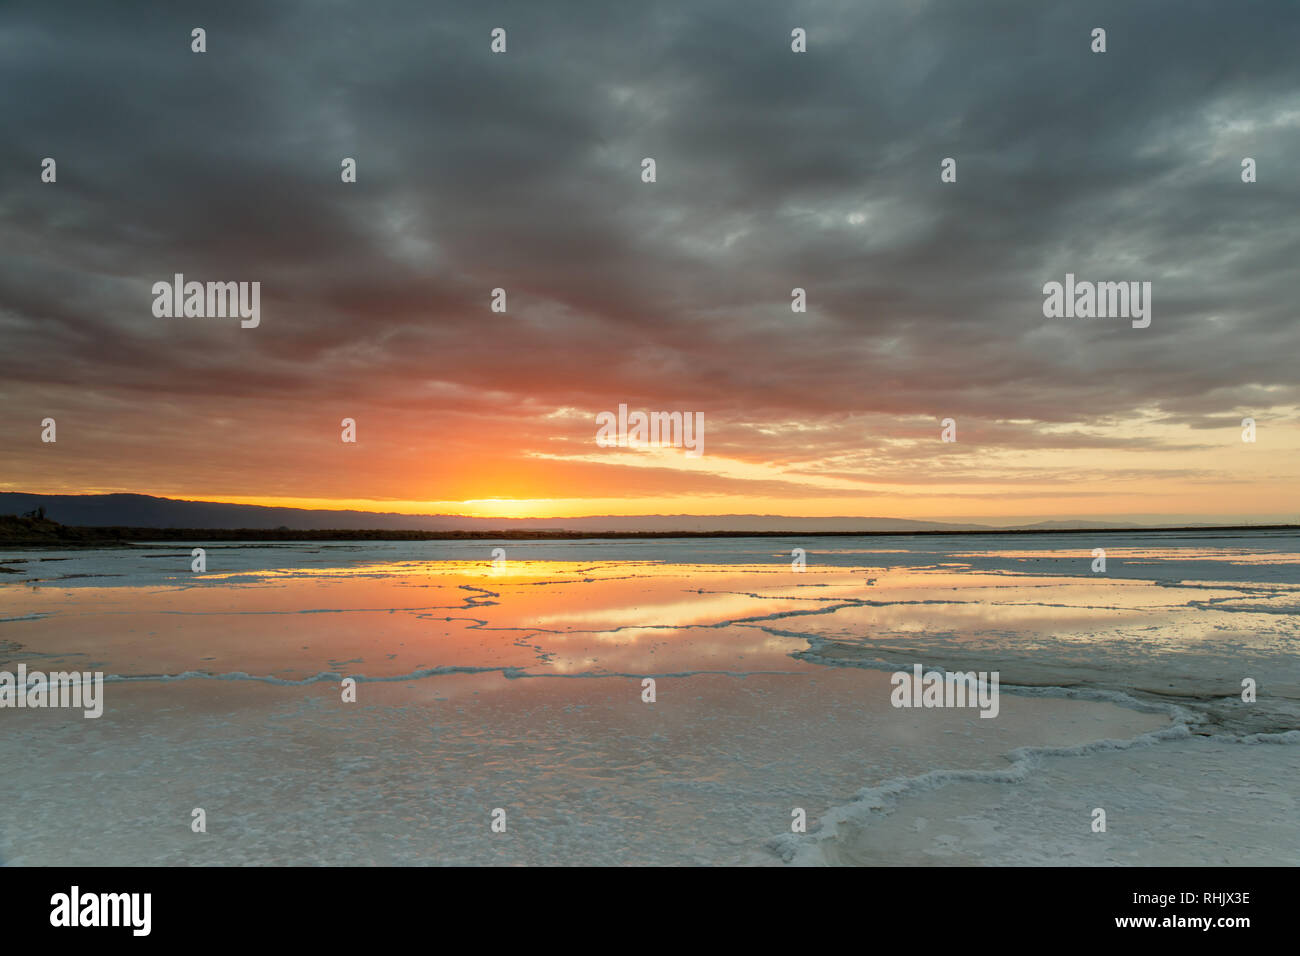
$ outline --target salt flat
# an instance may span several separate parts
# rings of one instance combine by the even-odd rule
[[[678,541],[452,542],[207,546],[207,574],[191,573],[188,546],[0,554],[11,573],[0,579],[0,665],[104,671],[105,715],[96,721],[63,711],[0,711],[0,861],[11,864],[285,863],[734,864],[1296,863],[1297,859],[1300,541],[1293,537],[1137,533],[1107,543],[1108,573],[1092,574],[1087,536],[728,539]],[[904,710],[890,706],[889,672],[913,666],[1001,672],[1001,708],[992,721],[969,709]],[[1107,807],[1108,832],[1091,832],[1090,812]],[[805,810],[810,832],[790,833],[792,809]],[[1255,703],[1240,701],[1243,677],[1259,686]],[[190,832],[191,812],[206,811],[207,833]],[[506,810],[506,833],[489,830],[493,809]],[[356,703],[343,702],[343,679],[356,680]],[[794,546],[807,552],[806,571],[791,568]],[[645,678],[655,680],[655,702],[643,701]],[[492,548],[505,546],[506,563],[493,567]]]

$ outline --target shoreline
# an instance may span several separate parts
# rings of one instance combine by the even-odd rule
[[[1136,528],[1010,529],[880,531],[812,531],[788,530],[740,531],[625,531],[514,530],[474,531],[327,529],[314,530],[266,529],[152,528],[113,526],[64,526],[45,521],[47,527],[15,529],[10,524],[0,524],[0,547],[34,549],[128,548],[163,543],[188,543],[196,541],[255,543],[270,545],[282,543],[376,541],[508,540],[565,541],[578,540],[808,538],[986,537],[1075,535],[1220,534],[1239,536],[1252,533],[1300,532],[1300,525],[1184,526]]]

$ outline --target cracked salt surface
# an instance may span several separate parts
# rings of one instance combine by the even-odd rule
[[[106,670],[106,715],[94,722],[64,712],[0,710],[0,858],[11,864],[174,863],[1038,863],[1297,863],[1298,605],[1300,542],[1295,537],[1137,536],[1108,551],[1111,574],[1090,574],[1091,544],[1077,537],[870,539],[736,539],[700,541],[439,542],[211,548],[206,576],[188,572],[188,547],[61,553],[58,565],[28,559],[0,581],[0,671],[13,665]],[[976,711],[892,709],[887,672],[916,663],[955,670],[1000,670],[1004,694],[998,719],[979,720]],[[813,833],[788,834],[791,808],[805,808]],[[1089,831],[1092,807],[1108,807],[1109,833]],[[189,833],[190,809],[207,810],[209,833]],[[1258,680],[1259,702],[1240,703],[1241,677]],[[341,677],[358,680],[358,704],[340,702]],[[507,834],[488,831],[492,808],[507,808]],[[658,702],[641,703],[641,677],[656,677]],[[808,550],[807,572],[789,570],[792,546]],[[507,547],[506,568],[491,569],[492,547]]]

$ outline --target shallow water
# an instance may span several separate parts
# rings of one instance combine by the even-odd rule
[[[1300,743],[1300,540],[1291,535],[1107,534],[1107,573],[1093,574],[1091,535],[234,545],[207,544],[207,573],[190,572],[190,546],[1,554],[0,669],[104,671],[105,716],[88,721],[77,711],[0,709],[0,860],[11,864],[188,863],[1033,863],[1064,857],[1094,863],[1217,862],[1235,845],[1252,849],[1239,863],[1299,862]],[[889,673],[916,665],[1001,674],[999,716],[982,720],[976,710],[894,708]],[[1092,833],[1089,803],[1109,805],[1107,833]],[[793,809],[806,811],[810,833],[790,833]],[[1257,681],[1258,701],[1241,702],[1242,678]],[[190,832],[193,809],[206,811],[207,833]],[[356,679],[356,703],[342,701],[344,677]],[[806,549],[806,570],[791,568],[793,547]],[[489,828],[495,808],[505,810],[505,833]],[[654,678],[656,701],[643,702],[643,679]],[[1160,778],[1131,770],[1149,762]]]

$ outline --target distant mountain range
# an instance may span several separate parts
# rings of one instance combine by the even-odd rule
[[[0,493],[0,514],[23,514],[43,506],[47,518],[67,526],[108,527],[325,530],[332,529],[457,531],[522,530],[619,531],[844,531],[981,530],[983,526],[883,518],[800,518],[758,515],[695,516],[691,515],[604,516],[552,519],[483,518],[454,515],[415,515],[375,512],[286,508],[173,499],[133,494],[75,495],[40,495],[21,493]]]
[[[796,532],[801,533],[842,532],[976,531],[992,530],[992,526],[874,517],[799,517],[760,515],[683,515],[595,516],[548,519],[483,518],[454,515],[410,515],[393,513],[287,508],[173,499],[134,494],[48,495],[0,492],[0,514],[23,514],[44,507],[45,517],[63,525],[93,527],[322,530],[429,531],[558,530],[581,532]],[[1052,521],[1018,527],[1036,529],[1137,528],[1137,524],[1088,521]]]

